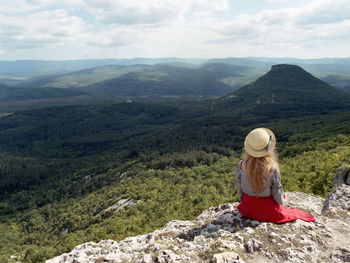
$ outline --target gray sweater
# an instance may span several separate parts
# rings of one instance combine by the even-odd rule
[[[246,173],[242,170],[240,166],[241,162],[239,162],[236,169],[236,181],[237,193],[240,200],[242,200],[243,193],[252,196],[258,196],[265,197],[272,196],[276,203],[283,204],[283,190],[280,177],[280,173],[278,169],[273,168],[267,178],[267,185],[265,189],[259,194],[255,194],[250,184],[249,179]]]

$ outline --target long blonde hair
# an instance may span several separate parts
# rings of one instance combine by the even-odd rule
[[[278,169],[278,158],[277,153],[274,151],[269,154],[263,157],[254,157],[250,155],[245,152],[243,155],[243,161],[245,164],[245,170],[247,173],[248,178],[253,190],[256,194],[261,193],[265,188],[267,184],[267,178],[272,168]]]

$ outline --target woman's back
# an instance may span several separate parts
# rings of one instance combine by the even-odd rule
[[[245,169],[244,161],[240,161],[237,166],[236,173],[236,177],[237,191],[241,201],[243,193],[253,196],[258,196],[265,197],[272,196],[276,202],[276,203],[281,204],[283,203],[282,194],[283,196],[283,189],[281,184],[280,175],[278,168],[272,168],[269,173],[265,178],[265,186],[261,192],[255,192],[250,182],[249,175]]]

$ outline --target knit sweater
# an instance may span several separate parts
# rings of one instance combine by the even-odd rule
[[[283,188],[281,182],[281,177],[280,172],[278,168],[272,168],[270,173],[266,180],[267,183],[265,188],[262,192],[258,193],[254,192],[249,181],[248,175],[242,170],[240,161],[237,166],[235,175],[236,181],[237,193],[240,200],[242,201],[243,193],[252,196],[258,196],[265,197],[272,196],[276,203],[283,204]]]

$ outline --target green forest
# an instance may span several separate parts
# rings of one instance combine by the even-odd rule
[[[103,102],[93,104],[46,108],[22,111],[0,116],[0,262],[40,262],[69,251],[76,245],[89,241],[108,239],[120,240],[126,237],[150,232],[174,219],[191,220],[207,208],[224,203],[237,201],[234,179],[234,172],[242,154],[243,140],[249,131],[257,127],[268,127],[276,134],[284,191],[300,191],[325,197],[330,190],[338,166],[350,163],[350,101],[347,93],[330,92],[332,87],[320,83],[318,91],[320,95],[309,101],[302,96],[309,91],[303,88],[299,90],[300,99],[295,95],[288,97],[295,90],[284,88],[283,101],[254,103],[255,97],[245,96],[244,103],[236,98],[245,92],[239,90],[231,96],[192,102],[179,100],[154,103],[128,102],[117,103]],[[130,200],[134,204],[118,211],[112,208],[120,200]],[[250,84],[250,89],[260,85],[275,87],[265,78]],[[316,82],[309,76],[304,76],[303,81]]]

